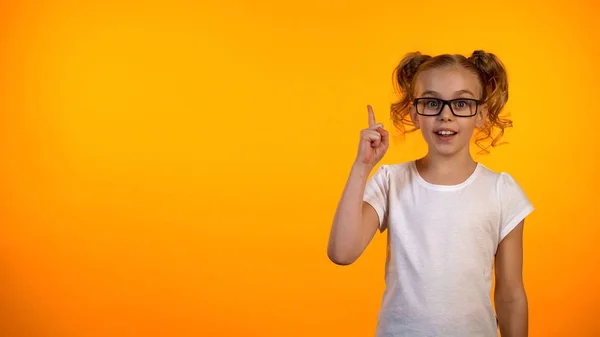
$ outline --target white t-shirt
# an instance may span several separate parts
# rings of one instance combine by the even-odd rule
[[[457,185],[437,185],[427,182],[419,175],[414,160],[406,163],[381,166],[367,183],[364,200],[374,207],[379,217],[381,230],[388,229],[387,258],[385,272],[386,289],[383,295],[382,305],[378,317],[376,337],[406,336],[411,337],[494,337],[498,336],[495,314],[491,300],[492,270],[493,261],[499,242],[533,210],[533,206],[515,180],[507,173],[495,173],[480,163],[466,181]]]

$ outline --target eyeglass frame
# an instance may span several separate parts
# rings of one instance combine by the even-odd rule
[[[483,103],[483,101],[471,98],[458,98],[450,100],[446,100],[434,97],[421,97],[413,99],[413,103],[416,111],[418,115],[432,117],[440,115],[447,104],[452,114],[457,117],[473,117],[477,115],[479,105]],[[425,99],[436,100],[442,103],[441,107],[437,114],[432,115],[428,114],[419,113],[417,106],[419,100],[423,100]],[[462,101],[466,100],[475,102],[476,106],[475,113],[471,115],[458,115],[453,111],[451,103],[457,101]]]

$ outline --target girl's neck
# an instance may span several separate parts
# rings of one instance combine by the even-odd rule
[[[433,184],[444,185],[456,185],[462,183],[472,175],[478,164],[473,159],[469,153],[463,154],[458,154],[454,156],[441,156],[428,153],[426,156],[420,159],[416,160],[417,169],[422,178],[428,182]]]

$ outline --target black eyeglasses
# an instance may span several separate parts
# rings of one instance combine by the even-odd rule
[[[431,97],[415,98],[414,103],[417,114],[425,116],[436,116],[441,113],[445,105],[448,105],[453,115],[459,117],[471,117],[476,115],[478,111],[478,107],[481,102],[480,100],[465,98],[460,98],[449,100],[445,100]]]

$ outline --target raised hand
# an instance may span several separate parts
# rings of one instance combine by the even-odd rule
[[[370,166],[372,168],[380,161],[386,152],[389,146],[389,133],[383,128],[383,124],[376,122],[372,107],[369,105],[367,106],[368,112],[368,128],[361,130],[360,140],[356,163]]]

